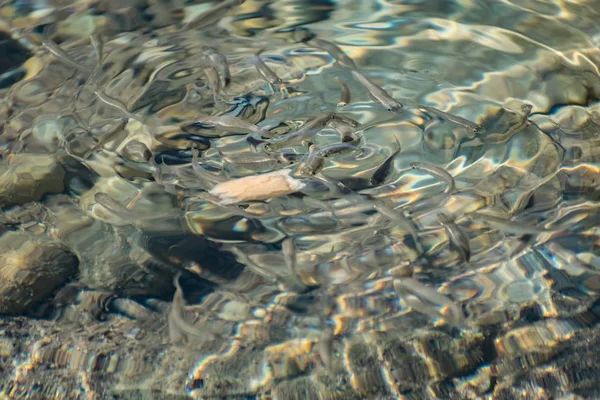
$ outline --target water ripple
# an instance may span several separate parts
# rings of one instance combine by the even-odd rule
[[[4,1],[1,12],[8,30],[31,52],[28,60],[15,67],[16,84],[1,90],[0,191],[3,261],[0,307],[7,310],[11,295],[23,297],[5,322],[15,333],[27,329],[27,340],[10,346],[16,335],[0,338],[4,351],[20,350],[19,362],[1,367],[13,371],[12,386],[28,388],[23,382],[54,382],[44,370],[72,377],[87,365],[100,370],[115,394],[146,390],[201,398],[231,396],[273,396],[277,398],[323,398],[337,390],[338,397],[501,398],[516,380],[513,372],[550,371],[576,333],[598,324],[595,308],[599,293],[600,107],[600,9],[596,1],[390,1],[249,0],[226,9],[213,26],[186,30],[184,25],[214,5],[192,2],[150,2],[148,6],[125,8],[112,1],[88,7],[87,2]],[[77,273],[66,272],[27,246],[39,242],[75,256]],[[51,37],[72,60],[68,63],[45,50]],[[105,43],[100,60],[88,35],[101,31]],[[40,289],[39,277],[56,280],[50,294]],[[381,89],[404,107],[392,113]],[[319,150],[344,143],[321,161]],[[352,97],[339,107],[343,83]],[[235,198],[221,197],[224,186],[238,192]],[[527,384],[519,393],[528,397],[537,386]],[[301,32],[329,43],[298,39]],[[320,118],[327,123],[306,130]],[[77,382],[96,379],[77,374]]]

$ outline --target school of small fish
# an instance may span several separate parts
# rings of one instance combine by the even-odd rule
[[[406,247],[410,264],[424,269],[442,250],[456,254],[456,264],[468,269],[481,255],[471,243],[475,238],[467,227],[479,222],[506,237],[559,236],[564,232],[559,223],[534,226],[517,223],[512,216],[498,217],[481,210],[494,203],[460,207],[477,189],[465,189],[455,175],[458,168],[411,159],[411,149],[403,149],[398,141],[374,155],[364,134],[369,127],[345,114],[345,108],[353,102],[368,100],[349,88],[357,85],[363,88],[373,107],[383,110],[393,117],[410,110],[417,112],[426,120],[437,119],[451,126],[485,138],[486,130],[484,125],[427,105],[416,104],[390,88],[386,90],[375,76],[361,70],[358,63],[338,45],[318,37],[306,29],[295,28],[292,35],[299,45],[325,52],[335,63],[335,67],[348,71],[348,82],[337,81],[341,94],[337,106],[329,110],[313,110],[297,125],[269,126],[240,114],[224,93],[235,84],[242,84],[230,68],[232,55],[221,53],[219,49],[205,45],[199,46],[208,88],[197,82],[194,91],[210,90],[214,103],[225,109],[213,115],[199,115],[193,125],[179,128],[193,132],[210,131],[210,148],[215,150],[224,164],[214,165],[204,149],[190,143],[191,162],[173,167],[156,161],[148,144],[138,140],[130,141],[118,150],[131,167],[149,170],[155,181],[169,187],[196,184],[194,198],[241,220],[261,220],[276,215],[291,215],[278,199],[301,200],[304,207],[316,209],[315,215],[332,221],[340,241],[350,238],[354,231],[365,228],[391,242],[390,247],[401,245]],[[105,58],[102,38],[96,35],[90,38],[98,63],[93,69],[78,62],[50,38],[44,41],[42,47],[58,60],[88,77],[87,85],[101,103],[122,113],[122,117],[80,160],[86,163],[130,123],[136,122],[157,130],[153,120],[130,111],[124,103],[106,94],[95,78]],[[393,290],[405,305],[414,311],[457,327],[466,327],[468,321],[459,303],[404,271],[403,276],[393,276]],[[312,279],[303,264],[309,263],[294,236],[279,237],[275,246],[280,246],[287,272],[291,277],[284,286],[288,291],[301,292],[333,284]],[[254,68],[263,81],[262,91],[278,96],[303,95],[272,67],[273,59],[266,55],[272,49],[263,46],[253,50],[246,61]],[[185,303],[178,275],[174,281],[176,290],[168,320],[171,339],[176,343],[197,338],[214,341],[215,335],[186,320]],[[439,189],[435,195],[398,205],[377,194],[383,187],[390,189],[402,178]],[[213,24],[229,10],[244,2],[230,0],[222,2],[185,24],[182,29],[199,29]],[[152,218],[131,211],[105,193],[97,193],[94,200],[110,212],[133,224]],[[347,166],[348,177],[328,175],[327,165],[344,164],[368,155],[384,157],[377,167],[369,171],[359,171]],[[489,140],[504,140],[528,126],[532,105],[524,104],[519,119],[505,134],[490,133]],[[331,370],[331,342],[336,336],[324,321],[324,332],[317,349],[326,369]],[[356,256],[346,250],[337,252],[330,263],[342,265],[356,263]],[[444,249],[429,247],[426,235],[444,235],[446,245]],[[340,135],[335,143],[321,144],[320,138],[333,131]],[[369,215],[361,225],[348,216],[357,213]],[[398,158],[413,160],[406,169],[396,168]],[[242,176],[229,174],[227,166],[248,171]],[[360,255],[360,260],[379,257],[366,252]],[[260,264],[254,267],[249,262],[248,267],[263,275]],[[235,143],[235,152],[226,143]],[[388,234],[399,230],[405,234]],[[231,251],[240,251],[230,244]]]

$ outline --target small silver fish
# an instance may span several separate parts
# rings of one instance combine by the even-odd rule
[[[357,129],[360,125],[359,122],[347,117],[342,116],[338,114],[334,114],[332,119],[328,124],[340,134],[342,142],[348,143],[349,142],[355,142],[359,139],[357,133]]]
[[[329,113],[325,113],[308,121],[298,130],[272,139],[265,147],[269,150],[276,150],[285,146],[305,141],[315,135],[325,127],[333,118],[335,114]]]
[[[355,192],[342,183],[342,182],[329,177],[321,173],[316,173],[318,174],[313,175],[314,178],[322,182],[330,191],[332,196],[338,195],[344,196],[355,195]]]
[[[91,86],[95,86],[100,76],[104,55],[103,51],[104,47],[104,43],[100,34],[96,33],[90,36],[90,41],[94,50],[96,54],[97,60],[96,66],[93,71],[91,75],[87,80],[86,85]]]
[[[105,104],[111,107],[119,110],[125,115],[129,118],[142,122],[144,121],[140,117],[135,114],[131,113],[127,108],[125,104],[119,100],[111,97],[107,95],[100,89],[93,91],[96,96],[100,100]]]
[[[487,142],[494,143],[498,143],[503,142],[509,139],[514,135],[522,130],[530,124],[529,117],[532,111],[533,107],[531,104],[524,103],[526,104],[521,105],[519,119],[516,124],[513,125],[505,132],[487,133],[482,139]],[[554,122],[552,123],[557,126]]]
[[[452,123],[465,127],[469,129],[475,133],[482,133],[486,130],[480,125],[468,120],[461,117],[444,112],[433,107],[425,106],[419,106],[424,110],[437,116]]]
[[[562,259],[567,265],[575,267],[583,270],[589,273],[596,274],[600,273],[600,270],[593,267],[582,262],[577,256],[575,252],[573,252],[554,242],[546,243],[545,247],[552,253],[560,259]]]
[[[278,279],[274,276],[276,276],[270,268],[260,265],[252,260],[248,255],[246,251],[244,251],[237,247],[234,246],[228,249],[228,250],[235,255],[239,262],[243,264],[249,268],[249,270],[258,275],[266,281],[273,284],[278,282]]]
[[[244,134],[253,133],[268,135],[269,132],[258,126],[242,119],[231,115],[218,115],[216,116],[206,116],[197,118],[196,121],[205,124],[213,125],[215,128],[232,133]]]
[[[509,138],[523,129],[529,124],[529,115],[531,114],[533,107],[531,104],[523,104],[521,107],[521,119],[518,123],[514,125],[504,134],[502,136],[506,138]],[[488,139],[487,135],[485,139]]]
[[[397,101],[391,96],[381,87],[375,84],[365,77],[358,71],[352,71],[352,73],[357,80],[364,86],[372,97],[381,104],[389,111],[398,113],[402,111],[403,105]]]
[[[98,61],[99,65],[103,60],[103,56],[104,56],[103,52],[104,44],[102,37],[99,33],[95,33],[90,36],[90,40],[96,54]]]
[[[104,134],[97,144],[94,146],[83,155],[83,158],[86,159],[92,154],[109,141],[118,133],[123,131],[128,122],[128,118],[124,118],[119,122],[114,127]]]
[[[277,152],[261,154],[252,153],[234,156],[227,156],[218,151],[221,156],[221,159],[229,163],[242,166],[246,168],[251,168],[255,167],[260,168],[266,168],[278,165],[290,165],[296,162],[293,157],[296,155],[283,154]]]
[[[202,340],[209,341],[213,340],[217,337],[209,331],[202,330],[186,321],[185,314],[186,310],[185,309],[186,305],[181,287],[179,283],[180,274],[178,273],[174,278],[173,283],[176,289],[173,299],[171,309],[168,315],[169,335],[172,342],[177,343],[188,341],[190,336],[202,339]]]
[[[348,142],[354,140],[355,130],[353,127],[347,124],[339,122],[335,120],[332,120],[330,126],[337,131],[340,135],[342,142]]]
[[[538,234],[560,232],[560,229],[554,229],[544,228],[520,224],[515,222],[480,212],[474,212],[472,215],[479,218],[486,224],[505,233],[510,233],[520,235]]]
[[[444,169],[434,165],[422,162],[411,162],[411,168],[423,171],[446,183],[446,188],[444,192],[450,194],[455,191],[455,181],[452,175],[451,175]]]
[[[218,72],[215,68],[211,66],[204,69],[204,72],[211,86],[213,93],[213,98],[215,103],[218,104],[220,101],[219,97],[221,90],[221,81]]]
[[[247,219],[256,219],[257,215],[245,211],[241,208],[234,205],[224,205],[219,197],[212,195],[207,192],[202,192],[197,195],[197,198],[204,200],[211,204],[223,209],[234,215],[243,217]],[[275,281],[271,276],[270,281]],[[240,249],[240,254],[244,254],[243,253]],[[242,261],[246,264],[248,262]]]
[[[204,47],[203,51],[215,68],[222,70],[223,78],[223,87],[227,87],[231,81],[231,74],[228,62],[226,57],[215,49],[211,47]]]
[[[282,241],[282,254],[283,252],[285,262],[289,269],[292,275],[296,276],[296,247],[292,238],[287,238]]]
[[[359,122],[353,119],[339,114],[333,113],[332,118],[332,122],[341,123],[347,124],[348,125],[354,128],[358,128],[361,124]]]
[[[155,159],[155,158],[151,157],[148,161],[152,168],[152,174],[156,182],[160,184],[164,184],[163,177],[163,168],[159,165]]]
[[[351,93],[349,88],[345,83],[341,83],[341,93],[340,100],[337,105],[337,107],[343,107],[350,103],[351,99]]]
[[[454,302],[437,291],[421,283],[417,280],[413,278],[401,278],[393,280],[394,291],[402,297],[410,307],[419,312],[437,317],[440,316],[451,325],[458,327],[465,327],[465,316],[461,308]]]
[[[88,73],[93,72],[88,68],[79,63],[73,58],[64,50],[60,46],[50,39],[46,39],[42,44],[50,53],[60,61],[67,65],[79,70]]]
[[[323,147],[318,150],[318,155],[322,157],[328,157],[334,154],[337,154],[346,151],[352,151],[357,149],[357,146],[352,143],[347,142],[343,143],[336,143]]]
[[[324,201],[316,199],[313,198],[308,196],[303,196],[302,200],[305,205],[310,208],[315,208],[327,211],[328,212],[334,217],[337,217],[335,210],[330,204]]]
[[[138,217],[137,213],[124,207],[123,205],[107,194],[102,192],[99,192],[94,195],[94,200],[105,208],[124,220],[128,222],[132,222]]]
[[[293,39],[298,42],[305,43],[309,40],[315,37],[315,35],[313,34],[305,28],[294,28],[292,31],[293,35]]]
[[[284,261],[289,270],[293,283],[289,285],[288,290],[299,292],[303,292],[308,288],[300,279],[297,273],[296,267],[297,263],[297,250],[293,238],[287,238],[282,241],[282,252],[284,257]]]
[[[401,150],[400,142],[395,137],[396,144],[396,148],[377,169],[371,177],[370,182],[373,186],[378,186],[384,184],[388,176],[394,161],[394,160]]]
[[[333,351],[334,331],[331,326],[327,325],[323,330],[320,338],[316,346],[317,352],[329,376],[333,376]]]
[[[448,236],[449,241],[455,246],[461,255],[462,258],[468,263],[470,260],[471,253],[471,249],[469,239],[465,232],[461,230],[452,218],[448,215],[442,212],[437,214],[438,223],[439,222],[445,230]]]
[[[195,17],[191,20],[186,23],[183,27],[184,30],[204,28],[213,24],[222,18],[230,9],[243,4],[245,0],[225,0],[204,12]]]
[[[202,169],[201,168],[199,165],[198,158],[199,153],[198,149],[194,146],[191,147],[192,159],[192,167],[195,172],[201,172]]]
[[[416,230],[414,226],[413,222],[408,219],[401,210],[397,211],[387,206],[386,204],[379,200],[371,197],[370,201],[372,204],[374,209],[391,220],[392,221],[405,228],[411,236],[415,244],[415,247],[420,254],[424,253],[424,250],[421,244]]]
[[[118,217],[122,219],[122,221],[133,225],[138,226],[147,231],[151,226],[155,226],[157,220],[162,219],[170,220],[171,221],[179,218],[179,211],[154,214],[150,215],[146,213],[138,212],[127,208],[106,193],[98,192],[94,196],[94,200],[103,207]]]
[[[212,186],[222,182],[226,182],[227,178],[223,176],[212,174],[204,169],[200,167],[198,160],[199,153],[196,147],[192,146],[191,150],[192,156],[192,167],[193,171],[200,175],[200,176]]]
[[[264,50],[260,50],[254,57],[254,64],[257,70],[264,79],[271,84],[275,85],[276,84],[280,84],[283,82],[279,76],[271,69],[267,66],[265,62],[261,59],[260,54]]]
[[[135,162],[148,162],[152,156],[152,153],[149,149],[145,144],[137,140],[133,140],[128,142],[122,150],[122,156],[130,161]]]
[[[318,173],[322,170],[325,160],[325,158],[321,155],[319,151],[315,145],[311,145],[309,149],[309,153],[301,162],[298,167],[298,172],[302,175],[314,175]]]
[[[357,69],[356,65],[352,59],[343,52],[338,46],[333,43],[319,38],[314,37],[310,39],[305,41],[306,45],[324,50],[328,53],[341,65],[352,70],[356,70]]]

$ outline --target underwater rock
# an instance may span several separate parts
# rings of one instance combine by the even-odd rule
[[[60,193],[64,188],[64,170],[52,156],[40,154],[28,154],[23,153],[12,155],[6,159],[9,160],[0,166],[0,206],[5,207],[40,200],[46,193]]]
[[[273,387],[273,397],[276,399],[285,399],[294,400],[309,399],[322,398],[323,396],[320,390],[323,387],[319,387],[314,380],[309,377],[301,377],[291,380],[282,381]]]
[[[348,367],[353,377],[351,381],[352,387],[364,398],[371,398],[378,393],[384,393],[389,390],[385,382],[385,377],[382,375],[381,368],[374,368],[379,362],[377,355],[377,350],[373,344],[361,342],[348,343],[345,355],[348,361]]]
[[[33,304],[49,295],[60,285],[66,281],[77,271],[78,259],[49,238],[14,232],[7,232],[0,239],[0,314],[17,314],[25,312]]]

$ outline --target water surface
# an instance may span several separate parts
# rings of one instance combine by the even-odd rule
[[[3,52],[12,56],[0,65],[2,133],[0,137],[2,228],[0,385],[6,398],[344,398],[455,398],[459,399],[590,398],[600,397],[596,366],[599,277],[598,229],[600,104],[599,1],[263,1],[247,0],[213,21],[185,25],[217,2],[116,2],[6,1],[2,6]],[[206,194],[220,182],[287,169],[303,188],[263,200],[224,204]],[[254,162],[267,154],[260,143],[288,135],[327,112],[357,123],[346,138],[331,123],[302,143],[287,143],[278,149],[287,159]],[[373,97],[349,66],[313,42],[300,42],[299,29],[336,45],[356,66],[357,71],[404,106],[401,112],[391,112]],[[297,172],[311,151],[344,141],[353,146],[323,159],[323,167],[315,176]],[[216,115],[233,115],[260,127],[267,135],[214,127],[196,119]],[[43,46],[51,38],[80,66],[74,69]],[[224,81],[224,67],[208,54],[226,56],[232,82],[215,94],[216,80]],[[104,42],[100,60],[89,37],[97,32]],[[282,81],[273,83],[257,63],[256,56]],[[350,89],[351,101],[339,108],[342,83]]]

